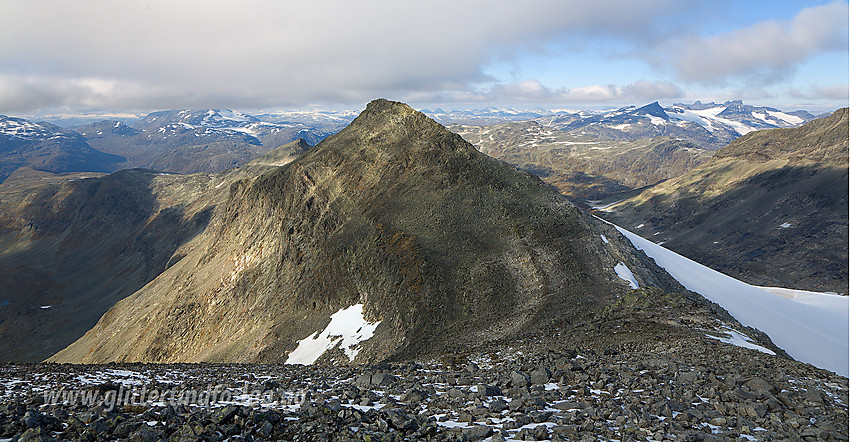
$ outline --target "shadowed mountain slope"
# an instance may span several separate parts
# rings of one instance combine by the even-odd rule
[[[848,293],[848,109],[844,108],[825,118],[814,120],[798,128],[762,130],[749,133],[718,152],[710,162],[684,175],[661,183],[607,209],[600,215],[655,242],[663,241],[666,247],[725,273],[753,284],[842,293]]]
[[[302,139],[275,150],[241,167],[219,175],[175,175],[145,170],[125,170],[106,176],[94,173],[56,174],[20,167],[0,186],[0,277],[5,283],[0,286],[0,360],[33,362],[43,360],[71,343],[96,324],[98,318],[118,301],[138,290],[186,255],[186,242],[205,229],[217,205],[226,200],[232,181],[255,176],[293,160],[293,152],[303,152],[308,146]]]

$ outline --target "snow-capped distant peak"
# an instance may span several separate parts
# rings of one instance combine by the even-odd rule
[[[692,105],[676,104],[666,109],[672,117],[683,122],[694,122],[713,132],[720,130],[731,130],[740,135],[744,135],[755,130],[770,128],[781,128],[798,126],[814,118],[814,116],[804,111],[798,111],[791,114],[771,108],[747,105],[739,100],[721,104],[696,102]]]
[[[222,123],[225,122],[235,122],[239,123],[248,122],[252,122],[251,118],[244,114],[228,109],[210,109],[205,112],[204,121],[214,121]]]
[[[37,123],[30,122],[24,119],[12,117],[8,117],[0,115],[0,135],[23,139],[49,138],[56,137],[65,137],[63,133]]]

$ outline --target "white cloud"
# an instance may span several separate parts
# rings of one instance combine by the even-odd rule
[[[810,100],[843,100],[846,104],[850,96],[850,86],[846,85],[816,86],[812,86],[804,90],[796,89],[792,89],[788,91],[788,95],[794,98]]]
[[[525,101],[541,103],[549,103],[553,102],[564,103],[625,103],[651,101],[663,99],[675,99],[685,97],[686,93],[680,88],[671,82],[662,82],[640,81],[621,86],[613,85],[594,85],[572,88],[563,88],[551,89],[534,80],[527,80],[519,83],[496,85],[485,95],[495,101]]]
[[[830,51],[842,51],[846,57],[848,42],[848,4],[840,2],[802,9],[791,21],[765,21],[726,33],[707,37],[691,37],[660,46],[659,53],[673,56],[670,63],[682,79],[705,83],[722,82],[732,78],[741,78],[762,84],[775,82],[787,76],[800,63],[818,54]]]
[[[777,79],[811,56],[838,47],[847,54],[847,4],[837,3],[805,9],[790,21],[769,21],[709,38],[685,38],[682,43],[662,43],[703,26],[698,11],[709,0],[524,0],[493,0],[402,2],[395,0],[298,2],[267,0],[225,3],[195,0],[130,2],[42,0],[35,2],[4,2],[0,16],[0,113],[36,112],[47,108],[91,108],[133,110],[193,107],[255,108],[317,104],[361,104],[377,97],[426,102],[448,101],[479,102],[496,99],[521,102],[596,103],[675,99],[688,95],[661,74],[656,78],[641,73],[642,82],[619,76],[580,80],[598,85],[556,88],[539,83],[533,69],[512,80],[489,78],[482,70],[497,60],[508,65],[531,53],[554,57],[567,53],[595,58],[597,70],[606,57],[657,58],[656,65],[678,72],[678,81],[719,82],[731,78]]]
[[[480,68],[494,58],[509,58],[524,51],[539,49],[554,40],[571,36],[580,39],[597,37],[644,40],[660,36],[666,18],[692,3],[673,0],[598,0],[593,2],[537,0],[399,2],[395,0],[312,2],[257,0],[246,2],[168,1],[122,2],[45,0],[37,2],[5,2],[0,17],[0,112],[29,110],[52,105],[152,108],[195,106],[255,107],[326,102],[363,102],[378,96],[394,97],[439,91],[462,91],[488,80]]]

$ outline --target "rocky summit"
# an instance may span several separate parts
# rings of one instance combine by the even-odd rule
[[[641,304],[665,317],[664,305],[647,299],[664,299],[710,324],[735,320],[682,287],[609,226],[582,212],[535,176],[484,155],[460,137],[404,104],[378,99],[349,126],[283,167],[232,183],[227,200],[218,207],[208,228],[182,247],[185,255],[151,282],[110,309],[84,337],[52,357],[50,361],[97,363],[116,361],[173,362],[368,362],[430,357],[530,336],[572,335],[563,342],[588,341],[617,348],[693,333],[671,317],[667,325],[642,328],[647,319],[634,307]],[[636,322],[623,325],[625,338],[610,339],[599,324],[614,326],[620,319],[611,316],[612,307]],[[622,276],[624,268],[641,290],[634,292]]]

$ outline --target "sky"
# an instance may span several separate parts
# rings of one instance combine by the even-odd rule
[[[81,0],[0,1],[0,114],[24,116],[82,112],[116,113],[191,108],[274,109],[360,109],[370,100],[380,97],[407,102],[418,108],[468,109],[495,106],[561,109],[604,108],[651,103],[738,100],[790,110],[826,111],[849,105],[848,2],[761,0],[532,0],[326,1],[248,0],[236,2],[169,0],[144,0],[128,2]]]

